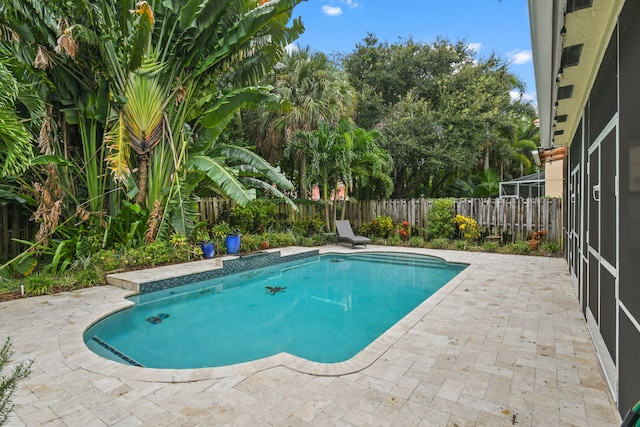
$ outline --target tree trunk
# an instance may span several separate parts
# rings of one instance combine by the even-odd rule
[[[147,187],[148,165],[148,156],[144,155],[138,157],[139,174],[138,175],[138,187],[139,191],[136,197],[136,203],[141,204],[145,203],[146,197]]]
[[[335,219],[337,219],[337,206],[339,193],[338,188],[339,182],[340,181],[336,180],[334,186],[334,192],[332,210],[332,218],[335,223]]]
[[[328,185],[326,181],[327,180],[324,180],[323,185],[323,199],[325,202],[325,220],[327,227],[328,231],[329,230],[335,231],[333,225],[330,220],[330,200],[328,192]]]
[[[306,160],[306,154],[302,153],[300,157],[299,164],[299,191],[298,198],[303,199],[307,199],[306,176],[306,171],[307,167]]]
[[[485,150],[484,159],[484,170],[488,170],[490,167],[490,149],[488,145]]]
[[[341,220],[345,220],[346,213],[347,207],[347,199],[348,187],[345,187],[345,195],[343,199],[343,205],[341,215]]]

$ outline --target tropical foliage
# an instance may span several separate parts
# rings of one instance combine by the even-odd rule
[[[510,95],[525,90],[506,62],[494,55],[480,57],[464,40],[452,42],[441,37],[428,44],[410,39],[382,43],[371,33],[338,63],[323,54],[291,45],[303,31],[302,20],[293,18],[293,8],[303,0],[117,0],[64,0],[49,2],[6,0],[0,8],[0,184],[0,201],[29,205],[40,228],[22,255],[0,267],[0,275],[8,275],[8,265],[25,275],[37,270],[36,259],[43,260],[47,271],[56,275],[103,250],[127,251],[195,238],[206,231],[198,216],[196,194],[219,195],[240,205],[210,232],[219,240],[231,224],[255,233],[269,229],[269,216],[261,197],[284,198],[297,193],[287,176],[295,180],[299,198],[308,198],[314,185],[319,187],[325,215],[297,228],[331,228],[350,199],[474,196],[496,196],[499,182],[536,171],[530,155],[539,142],[533,106]],[[428,237],[451,238],[456,226],[444,201],[430,219]]]
[[[383,140],[382,134],[376,131],[367,131],[357,127],[349,119],[343,119],[335,128],[325,123],[320,123],[317,129],[312,131],[299,131],[289,140],[284,152],[285,156],[303,153],[309,164],[306,175],[306,186],[319,185],[320,196],[325,205],[325,224],[332,224],[336,218],[340,187],[346,186],[345,195],[342,199],[343,204],[347,203],[348,188],[366,188],[377,193],[378,197],[387,197],[393,188],[389,174],[392,164],[391,156],[381,147]],[[366,194],[364,189],[359,193]],[[343,215],[347,209],[342,209]]]
[[[522,83],[508,70],[508,63],[493,55],[481,59],[462,41],[453,43],[441,38],[430,44],[418,43],[410,39],[391,44],[379,41],[370,33],[355,50],[342,59],[351,82],[359,93],[359,101],[355,121],[359,126],[380,129],[387,138],[389,151],[394,160],[393,179],[393,197],[399,198],[448,196],[456,194],[460,180],[466,180],[480,170],[494,168],[507,176],[521,163],[523,172],[529,167],[524,158],[528,154],[516,135],[517,124],[534,123],[529,104],[511,101],[510,91],[524,91]]]
[[[244,204],[256,198],[256,188],[282,197],[280,190],[293,187],[281,172],[249,149],[219,142],[220,133],[242,107],[276,100],[266,87],[257,85],[284,55],[284,48],[304,31],[300,19],[292,19],[292,10],[301,0],[259,1],[255,0],[132,2],[70,0],[37,4],[12,0],[3,5],[0,76],[3,86],[10,88],[0,101],[0,116],[12,124],[0,138],[0,153],[5,161],[2,174],[21,172],[31,165],[30,174],[20,181],[24,189],[38,204],[35,216],[41,225],[34,248],[42,247],[65,224],[82,225],[73,232],[109,235],[125,200],[137,202],[146,222],[136,229],[148,242],[169,236],[171,229],[188,236],[197,216],[193,191],[200,182],[207,179],[218,194]],[[40,119],[39,150],[42,155],[31,161],[33,134],[19,131],[24,124],[15,117],[15,106],[21,95],[19,78],[25,81],[47,106],[44,118],[37,116],[35,107],[27,111]]]
[[[273,92],[287,102],[283,109],[275,110],[269,105],[263,104],[252,110],[247,111],[245,118],[250,138],[256,141],[258,152],[274,163],[280,161],[287,140],[293,137],[297,131],[313,131],[323,123],[335,127],[341,119],[353,117],[356,103],[356,92],[347,81],[345,73],[323,53],[313,52],[307,47],[303,49],[295,49],[283,59],[265,79],[263,83],[273,85]],[[298,194],[303,198],[308,195],[307,176],[307,153],[304,149],[289,152],[290,171],[298,177]]]

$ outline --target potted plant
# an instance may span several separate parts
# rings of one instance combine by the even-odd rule
[[[238,229],[234,229],[232,233],[228,234],[225,240],[226,250],[227,248],[227,254],[238,254],[240,250],[241,237]]]
[[[211,240],[211,238],[206,228],[206,223],[200,223],[194,230],[192,236],[193,240],[199,245],[202,251],[204,258],[213,258],[215,253],[214,244]]]
[[[225,241],[225,237],[231,233],[232,233],[232,230],[228,223],[223,221],[214,225],[211,230],[211,234],[213,235],[213,238],[219,253],[221,253],[224,251],[223,246]]]

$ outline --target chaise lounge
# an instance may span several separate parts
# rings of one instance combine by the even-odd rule
[[[337,240],[338,244],[342,242],[350,243],[353,248],[356,245],[363,245],[365,246],[372,241],[368,237],[354,235],[354,233],[348,220],[335,220]]]

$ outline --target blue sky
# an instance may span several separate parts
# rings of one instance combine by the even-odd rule
[[[357,43],[361,42],[368,32],[374,33],[380,41],[394,42],[411,37],[417,42],[431,43],[439,36],[453,41],[464,40],[475,49],[480,57],[487,57],[493,52],[510,63],[510,70],[527,84],[527,99],[535,100],[535,88],[527,4],[526,0],[406,0],[384,1],[380,0],[307,0],[294,9],[294,16],[301,16],[306,29],[296,44],[329,54],[336,52],[351,53]]]

